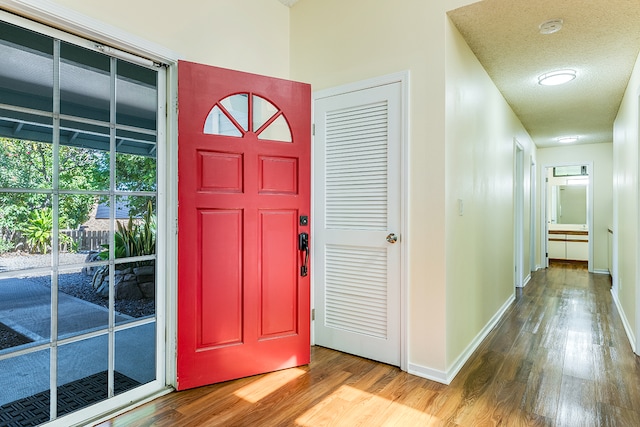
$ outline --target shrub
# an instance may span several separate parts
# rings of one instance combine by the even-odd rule
[[[53,213],[50,207],[32,211],[26,222],[22,224],[22,228],[20,230],[27,240],[28,245],[30,246],[32,251],[43,253],[47,253],[51,245],[53,218]]]
[[[49,207],[38,209],[31,212],[26,222],[24,222],[19,230],[25,238],[32,252],[47,253],[50,249],[52,244],[53,210]],[[64,246],[71,247],[73,244],[71,237],[59,232],[59,245]],[[66,219],[61,217],[58,223],[64,223]]]
[[[15,249],[15,245],[10,241],[0,237],[0,254],[5,253],[11,251]]]
[[[151,201],[149,201],[145,212],[141,224],[136,224],[130,216],[126,226],[117,220],[117,230],[114,235],[115,249],[114,247],[115,258],[122,258],[149,255],[155,254],[156,234],[156,218],[153,212],[153,207]],[[100,254],[100,259],[107,260],[109,257],[109,245],[105,244]]]

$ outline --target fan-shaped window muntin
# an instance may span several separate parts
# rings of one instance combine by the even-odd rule
[[[248,132],[256,133],[258,140],[265,140],[292,143],[291,129],[283,112],[268,100],[258,95],[247,93],[239,93],[228,96],[216,103],[207,116],[203,131],[206,134],[236,137],[243,137]]]

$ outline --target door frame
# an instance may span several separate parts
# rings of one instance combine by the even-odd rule
[[[513,183],[514,187],[513,193],[514,211],[514,287],[519,288],[523,287],[525,282],[524,269],[524,200],[525,191],[524,174],[525,169],[524,164],[525,153],[523,145],[514,137],[513,141],[514,145],[514,179]]]
[[[568,166],[579,166],[586,165],[587,167],[589,182],[587,190],[587,226],[589,231],[588,254],[588,271],[593,273],[593,210],[594,172],[593,161],[576,161],[574,162],[555,162],[542,165],[541,169],[540,184],[542,190],[540,197],[540,211],[541,231],[540,235],[541,243],[541,259],[543,262],[543,268],[549,268],[548,245],[548,221],[547,221],[549,184],[547,181],[548,169],[555,167]]]
[[[536,216],[537,178],[537,166],[533,156],[530,156],[530,231],[529,236],[530,242],[530,264],[529,269],[531,273],[538,269],[536,262],[536,223]]]
[[[400,216],[401,220],[399,246],[400,244],[400,369],[406,372],[408,368],[408,341],[407,336],[408,314],[408,281],[409,275],[408,268],[409,246],[410,236],[408,224],[408,187],[410,171],[409,154],[410,126],[409,101],[410,79],[410,72],[407,70],[399,72],[312,92],[312,119],[314,115],[315,100],[395,83],[401,83],[401,145],[400,149],[401,163],[400,183],[401,189]],[[315,212],[317,200],[316,184],[314,171],[315,165],[314,152],[312,149],[311,158],[311,212]],[[313,268],[311,268],[311,309],[313,314],[315,307],[314,295],[315,291],[315,279],[316,275]],[[311,326],[311,344],[315,346],[315,321],[312,315]],[[319,228],[312,216],[311,226],[312,236],[316,234]],[[313,125],[312,146],[315,142],[315,125]]]

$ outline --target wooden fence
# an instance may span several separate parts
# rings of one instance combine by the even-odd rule
[[[109,243],[109,231],[97,230],[73,229],[75,230],[60,230],[60,233],[71,237],[72,245],[61,242],[60,251],[68,251],[72,249],[71,245],[76,251],[98,251],[102,249],[101,245]],[[25,237],[19,231],[2,230],[1,237],[6,240],[12,242],[13,248],[24,250],[29,250],[28,245]]]
[[[109,231],[99,230],[87,230],[81,229],[77,230],[60,230],[61,234],[64,234],[70,237],[73,242],[77,243],[76,251],[98,251],[103,248],[100,245],[109,243]],[[63,250],[66,248],[60,248]]]

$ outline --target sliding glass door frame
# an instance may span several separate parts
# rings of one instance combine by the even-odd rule
[[[52,117],[53,175],[52,189],[2,189],[3,192],[46,194],[50,196],[54,215],[51,246],[53,262],[51,268],[34,269],[29,272],[51,273],[51,329],[50,342],[0,355],[0,360],[16,357],[43,350],[50,349],[50,390],[57,390],[58,349],[63,346],[106,335],[108,339],[108,398],[95,405],[89,406],[53,421],[50,425],[73,425],[99,418],[102,414],[124,407],[133,401],[140,400],[168,391],[167,383],[171,381],[171,365],[167,363],[167,336],[171,336],[172,326],[167,333],[168,318],[174,317],[175,313],[167,315],[167,293],[171,294],[170,288],[171,277],[175,272],[175,266],[169,266],[171,258],[175,256],[175,239],[170,232],[176,230],[168,216],[175,216],[175,208],[170,199],[174,197],[172,179],[177,173],[168,154],[168,136],[171,137],[167,117],[176,114],[167,110],[167,95],[173,86],[170,67],[83,39],[0,11],[0,20],[49,36],[54,39],[54,100],[51,112],[7,105],[0,105],[4,109],[35,115]],[[110,234],[112,243],[115,230],[115,199],[120,196],[135,196],[155,198],[157,221],[156,255],[127,258],[125,262],[134,262],[156,260],[156,303],[155,316],[116,325],[114,313],[113,267],[119,263],[114,256],[114,245],[110,245],[110,260],[102,264],[110,266],[109,323],[107,328],[58,339],[57,317],[58,303],[58,274],[62,267],[58,264],[59,236],[59,227],[58,223],[60,196],[85,194],[98,195],[110,198]],[[146,129],[118,125],[115,112],[116,78],[115,66],[119,58],[157,71],[156,157],[156,191],[119,191],[114,187],[117,131],[122,129],[149,133]],[[62,114],[60,110],[60,42],[72,43],[110,56],[111,65],[110,85],[110,119],[108,123]],[[109,127],[110,158],[109,167],[109,190],[102,191],[60,190],[57,173],[60,148],[61,120]],[[114,393],[115,341],[116,333],[155,322],[155,380],[118,395]],[[50,406],[51,415],[57,413],[56,393],[51,393]],[[9,277],[8,273],[0,273],[0,277]],[[62,270],[71,267],[64,265]]]

